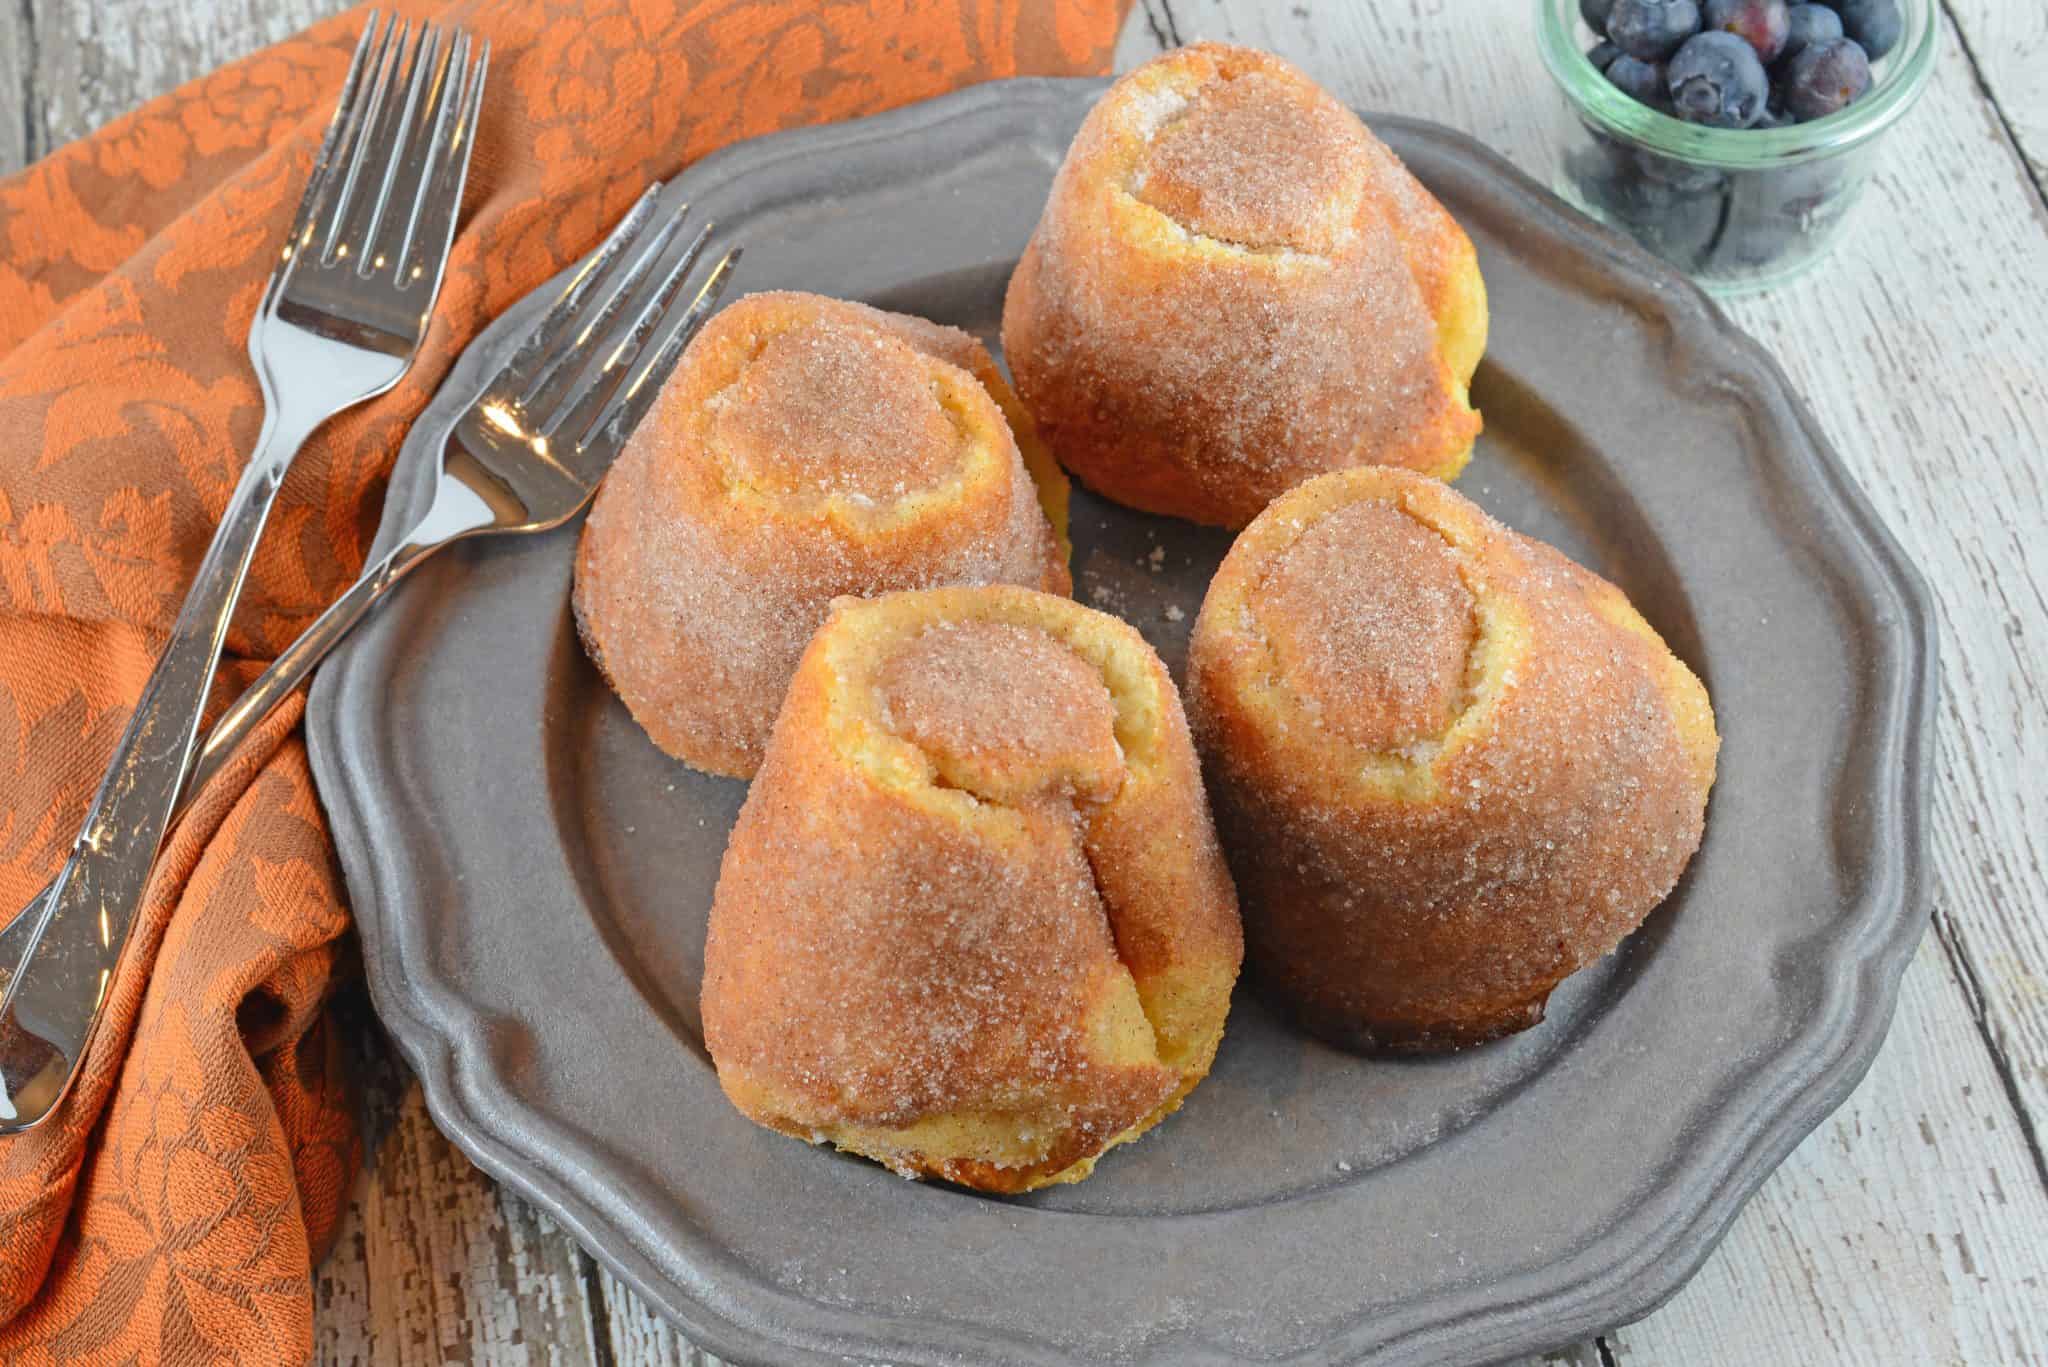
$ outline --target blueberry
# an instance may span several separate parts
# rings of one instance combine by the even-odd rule
[[[1784,108],[1768,104],[1764,113],[1752,127],[1760,130],[1793,127],[1797,122]]]
[[[1755,175],[1751,183],[1752,198],[1760,207],[1760,212],[1803,224],[1838,216],[1838,206],[1848,188],[1840,169],[1833,161],[1822,160],[1775,168]]]
[[[1590,142],[1569,152],[1566,159],[1566,169],[1574,181],[1589,191],[1633,178],[1636,172],[1633,148],[1607,135],[1588,124],[1586,130],[1591,136]]]
[[[1778,61],[1788,66],[1803,50],[1815,43],[1845,36],[1841,18],[1834,10],[1816,2],[1792,5],[1788,12],[1787,39]]]
[[[1859,44],[1869,59],[1874,61],[1882,58],[1895,47],[1903,33],[1903,18],[1896,0],[1842,0],[1836,5],[1845,35]]]
[[[1871,85],[1871,71],[1866,51],[1851,38],[1838,38],[1810,45],[1793,63],[1785,85],[1787,110],[1801,122],[1810,122],[1840,111],[1865,93]]]
[[[1695,195],[1718,192],[1728,186],[1728,175],[1718,168],[1700,165],[1664,155],[1644,147],[1635,152],[1635,169],[1641,178],[1684,195]]]
[[[1839,165],[1826,159],[1748,173],[1740,193],[1731,200],[1730,230],[1716,253],[1716,259],[1744,265],[1766,264],[1787,252],[1798,251],[1803,240],[1829,232],[1849,209],[1854,199],[1854,187],[1844,181]]]
[[[1705,29],[1733,33],[1749,42],[1756,50],[1760,61],[1768,65],[1779,57],[1786,43],[1789,24],[1789,7],[1785,0],[1706,0],[1703,11]]]
[[[1746,128],[1755,124],[1765,111],[1771,85],[1753,46],[1728,32],[1712,31],[1690,38],[1673,58],[1667,70],[1668,85],[1676,115],[1690,122],[1720,128]]]
[[[1642,61],[1624,54],[1616,57],[1606,69],[1607,79],[1619,90],[1640,102],[1662,112],[1669,112],[1671,108],[1665,68],[1662,64]]]
[[[1619,54],[1619,50],[1610,42],[1603,41],[1590,48],[1586,54],[1588,61],[1598,70],[1604,73]]]
[[[1565,169],[1573,181],[1589,200],[1605,202],[1612,197],[1613,188],[1634,175],[1630,149],[1596,133],[1592,141],[1568,152],[1565,161]]]
[[[1594,32],[1604,35],[1607,30],[1610,12],[1614,4],[1614,0],[1579,0],[1579,10],[1584,21]]]
[[[1596,143],[1580,147],[1568,155],[1565,168],[1586,200],[1608,221],[1656,253],[1686,269],[1696,266],[1721,230],[1726,214],[1727,196],[1718,183],[1703,192],[1679,188],[1641,173],[1645,169],[1626,147],[1604,147]]]
[[[1629,233],[1656,253],[1688,269],[1697,268],[1724,229],[1728,203],[1726,194],[1677,191],[1656,181],[1640,179],[1625,186],[1618,212],[1627,219]]]
[[[1712,244],[1706,266],[1752,271],[1774,264],[1799,245],[1804,235],[1798,226],[1773,219],[1750,220],[1737,218],[1732,220],[1720,238]]]
[[[1647,62],[1663,61],[1700,29],[1701,15],[1697,0],[1614,0],[1607,27],[1608,36],[1626,54]]]

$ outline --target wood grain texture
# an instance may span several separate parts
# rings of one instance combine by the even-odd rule
[[[36,67],[34,37],[25,8],[16,0],[0,0],[0,176],[17,169],[32,159],[28,132],[32,112],[39,105],[31,81]]]
[[[2048,185],[2048,83],[2042,80],[2043,65],[2048,63],[2048,6],[2011,0],[1942,0],[1965,46],[1966,56],[2000,116],[2005,129],[2029,163],[2037,198]]]
[[[102,4],[89,0],[0,0],[0,6],[16,7],[31,33],[35,62],[26,107],[34,112],[27,133],[27,153],[32,158],[85,134],[180,83],[294,33],[346,6],[346,0],[124,0]]]
[[[361,1089],[366,1162],[334,1250],[317,1272],[315,1362],[333,1367],[425,1367],[447,1363],[557,1364],[570,1367],[604,1361],[597,1339],[603,1330],[590,1298],[595,1274],[590,1257],[543,1215],[498,1186],[467,1161],[430,1123],[418,1084],[396,1059],[359,989],[343,1008],[354,1075]]]
[[[2048,857],[2048,497],[2040,452],[2048,435],[2048,209],[2039,193],[2048,145],[2048,11],[2009,0],[1945,0],[1945,45],[1934,89],[1900,132],[1852,242],[1815,278],[1730,310],[1785,363],[1856,475],[1929,578],[1940,607],[1944,669],[1934,823],[1935,929],[1907,973],[1891,1038],[1864,1085],[1767,1183],[1693,1282],[1657,1314],[1543,1360],[1571,1367],[1776,1361],[2048,1362],[2048,1161]],[[338,1247],[319,1273],[321,1363],[542,1362],[708,1366],[681,1337],[540,1215],[478,1173],[434,1130],[412,1081],[360,1007],[352,1041],[364,1087],[368,1161]],[[1351,103],[1433,118],[1472,133],[1538,173],[1547,164],[1550,93],[1529,41],[1526,0],[1304,0],[1139,0],[1118,55],[1120,67],[1195,37],[1233,38],[1285,54]],[[341,7],[335,0],[0,0],[0,173],[189,78]]]
[[[603,1321],[615,1363],[644,1367],[727,1367],[725,1360],[694,1347],[673,1326],[652,1312],[637,1294],[607,1271],[602,1271],[600,1280],[605,1312]]]
[[[1603,1336],[1616,1361],[1673,1365],[1785,1362],[2027,1364],[2048,1361],[2048,1260],[2040,1245],[2048,1224],[2048,1194],[2032,1179],[2027,1143],[1971,1022],[1954,1008],[1961,988],[1940,945],[1930,936],[1907,972],[1891,1039],[1863,1084],[1770,1178],[1693,1281],[1656,1314]]]

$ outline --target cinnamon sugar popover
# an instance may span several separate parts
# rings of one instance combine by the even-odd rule
[[[1234,891],[1215,837],[1180,700],[1162,662],[1130,626],[1064,598],[999,585],[841,600],[804,653],[725,854],[710,916],[701,1004],[705,1038],[727,1097],[758,1124],[875,1159],[898,1172],[1006,1194],[1083,1179],[1106,1149],[1134,1138],[1167,1116],[1210,1069],[1242,954]]]
[[[834,596],[946,584],[1008,582],[1066,594],[1071,589],[1063,535],[1047,519],[1065,516],[1066,484],[983,346],[959,330],[853,303],[797,293],[762,293],[740,299],[712,319],[690,348],[599,491],[578,548],[572,601],[588,653],[658,747],[700,769],[745,778],[754,774],[790,673]]]
[[[1452,218],[1355,115],[1287,62],[1246,48],[1200,43],[1157,58],[1118,80],[1084,121],[1059,171],[1042,217],[1008,286],[1002,341],[1019,390],[1059,461],[1093,489],[1130,507],[1239,528],[1288,487],[1328,470],[1375,463],[1410,468],[1447,480],[1463,469],[1482,421],[1467,396],[1488,332],[1487,302],[1472,243]]]
[[[1706,691],[1615,587],[1545,545],[1509,531],[1446,486],[1405,471],[1362,469],[1321,476],[1276,501],[1240,535],[1210,587],[1190,642],[1189,705],[1242,903],[1253,974],[1317,1036],[1362,1050],[1426,1050],[1475,1044],[1536,1024],[1556,983],[1614,949],[1671,890],[1698,845],[1719,742]]]

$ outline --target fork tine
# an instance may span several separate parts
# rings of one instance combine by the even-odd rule
[[[574,327],[590,294],[626,255],[651,218],[662,184],[657,181],[648,187],[613,228],[601,245],[583,261],[546,313],[522,339],[517,350],[500,373],[500,386],[524,392],[533,364],[564,341],[566,333]]]
[[[443,158],[445,145],[453,136],[459,90],[451,91],[451,85],[459,85],[465,68],[457,59],[459,50],[466,50],[466,35],[457,29],[451,38],[440,45],[429,76],[425,100],[416,121],[415,136],[407,148],[404,163],[405,174],[394,189],[395,202],[403,206],[403,219],[397,225],[397,247],[389,253],[400,289],[410,282],[420,220],[425,202]]]
[[[416,65],[427,25],[407,21],[394,45],[390,59],[380,72],[374,109],[363,133],[367,157],[351,188],[350,196],[341,217],[341,246],[335,255],[345,255],[360,274],[362,263],[371,256],[385,189],[397,163],[402,159],[406,129],[409,70]]]
[[[347,246],[340,238],[356,194],[370,148],[378,143],[392,72],[406,44],[410,21],[394,18],[380,43],[374,70],[374,80],[369,98],[351,113],[351,150],[347,165],[330,203],[324,206],[326,214],[320,257],[323,264],[331,264]]]
[[[256,311],[259,319],[271,310],[282,291],[303,248],[311,242],[316,211],[332,182],[339,157],[346,151],[351,111],[359,100],[364,71],[378,35],[381,15],[372,9],[356,46],[280,252],[280,259],[271,272]]]
[[[628,266],[608,279],[600,301],[581,321],[573,341],[553,349],[516,401],[524,414],[547,414],[563,402],[567,393],[580,393],[585,386],[579,383],[567,391],[559,384],[568,362],[582,360],[591,355],[590,341],[602,329],[607,329],[614,314],[624,305],[668,247],[685,219],[686,206],[662,221],[645,245],[636,249]],[[550,433],[560,416],[555,413],[541,430],[542,436]]]
[[[469,33],[457,27],[447,48],[445,68],[438,90],[430,143],[425,150],[418,187],[413,198],[397,275],[401,289],[424,274],[425,264],[418,249],[424,240],[422,220],[439,188],[439,178],[447,174],[449,152],[456,147],[466,98],[465,82],[470,75],[473,40]]]
[[[399,284],[407,288],[416,280],[424,280],[429,300],[437,294],[447,262],[474,146],[491,53],[490,41],[484,40],[473,63],[469,58],[474,43],[466,32],[461,34],[449,61],[441,107],[448,121],[435,123],[434,140],[411,203],[406,239],[398,259]]]
[[[714,309],[744,249],[736,246],[723,254],[689,304],[657,331],[653,346],[643,349],[644,359],[619,383],[583,430],[576,445],[585,446],[614,427],[622,437],[633,432],[690,343]],[[702,236],[696,245],[701,251]]]
[[[485,80],[488,73],[492,49],[490,40],[486,39],[475,64],[470,82],[465,91],[467,106],[463,123],[462,142],[465,146],[474,139]]]
[[[425,23],[413,45],[405,75],[404,94],[386,144],[389,150],[365,219],[361,251],[355,269],[366,279],[384,266],[386,254],[378,250],[388,236],[387,213],[397,191],[406,206],[408,223],[417,192],[416,183],[399,192],[401,173],[416,177],[419,173],[415,152],[427,111],[422,104],[423,86],[438,57],[442,37],[437,24]]]
[[[344,134],[349,125],[349,115],[358,97],[367,57],[373,47],[380,27],[381,15],[372,9],[354,51],[292,222],[282,256],[288,261],[311,231],[314,214],[324,189],[331,179],[338,154],[343,150]]]
[[[616,332],[603,340],[611,349],[604,362],[603,369],[609,371],[640,349],[640,345],[666,312],[685,275],[693,268],[703,252],[715,228],[715,221],[708,221],[680,255],[623,333]]]
[[[543,438],[552,438],[574,412],[587,411],[594,396],[602,408],[617,391],[626,360],[638,352],[649,331],[665,316],[684,279],[702,254],[716,225],[707,222],[673,263],[628,323],[615,323],[593,341],[590,333],[579,339],[577,356],[591,358],[577,372],[575,383],[561,395],[551,411],[529,410],[528,418]],[[671,226],[682,223],[681,213],[671,219]]]

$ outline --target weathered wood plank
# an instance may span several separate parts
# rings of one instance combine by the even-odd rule
[[[436,1367],[444,1363],[538,1364],[577,1367],[608,1360],[590,1304],[587,1256],[550,1221],[474,1168],[431,1124],[417,1083],[396,1057],[359,994],[348,1010],[351,1063],[362,1092],[367,1149],[365,1166],[334,1251],[316,1272],[316,1362],[323,1367]]]
[[[294,33],[347,6],[346,0],[122,0],[119,4],[84,3],[79,0],[0,0],[0,5],[17,6],[33,29],[34,70],[30,98],[36,116],[27,155],[36,157],[193,78]]]
[[[2048,1349],[2048,1257],[2040,1246],[2048,1223],[2048,1196],[2034,1179],[2025,1138],[1971,1022],[1954,1008],[1960,987],[1940,944],[1930,936],[1907,973],[1890,1042],[1850,1100],[1793,1153],[1739,1217],[1722,1246],[1678,1296],[1647,1319],[1604,1336],[1617,1361],[1676,1366],[1767,1362],[2030,1363]]]
[[[26,166],[30,158],[29,121],[35,102],[30,82],[35,66],[34,36],[25,11],[15,4],[0,0],[0,177]]]
[[[2040,79],[2044,63],[2048,63],[2048,10],[2037,4],[2016,4],[2009,0],[1943,0],[1968,59],[2002,119],[2005,129],[2028,161],[2038,196],[2048,185],[2048,84]]]
[[[606,1270],[599,1269],[606,1322],[615,1361],[623,1367],[725,1367],[726,1361],[695,1347],[670,1324],[651,1311],[636,1293]]]

